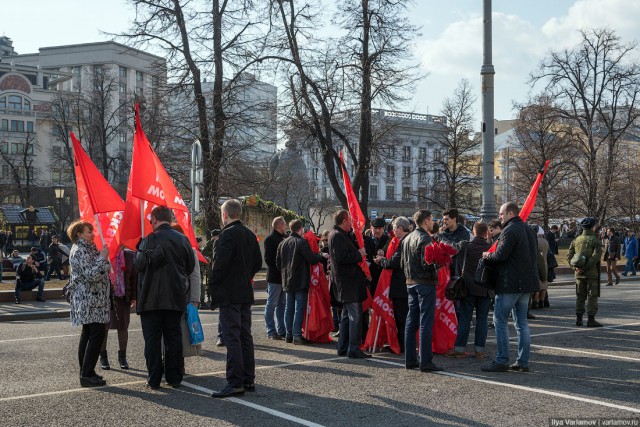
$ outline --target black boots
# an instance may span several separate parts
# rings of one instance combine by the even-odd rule
[[[121,369],[129,369],[129,366],[126,357],[126,351],[124,350],[119,350],[118,353],[118,360]]]
[[[100,364],[102,369],[105,370],[110,370],[110,366],[108,358],[107,352],[106,350],[100,352]]]
[[[603,325],[595,320],[595,315],[588,315],[588,318],[587,327],[602,327]]]
[[[583,315],[581,314],[577,314],[576,317],[577,317],[576,322],[576,326],[583,326]]]

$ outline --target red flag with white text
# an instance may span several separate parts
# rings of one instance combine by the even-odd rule
[[[325,343],[332,341],[329,334],[333,328],[333,320],[330,303],[330,297],[327,278],[321,262],[314,265],[310,265],[310,282],[306,312],[305,317],[306,321],[303,324],[303,336],[307,339],[313,342]],[[317,237],[312,231],[308,231],[304,236],[314,253],[319,253],[318,241]]]

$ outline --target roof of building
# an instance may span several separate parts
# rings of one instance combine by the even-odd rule
[[[26,215],[29,210],[17,205],[5,205],[0,207],[0,211],[3,213],[8,224],[29,224]],[[35,224],[56,224],[56,218],[50,208],[46,207],[39,207],[34,209],[36,216]]]

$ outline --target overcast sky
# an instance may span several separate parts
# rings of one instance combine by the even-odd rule
[[[513,116],[512,100],[525,101],[528,92],[527,77],[549,50],[570,47],[578,41],[579,28],[612,27],[625,42],[640,40],[640,0],[493,0],[493,63],[495,67],[495,118],[508,119]],[[467,78],[480,95],[480,70],[482,63],[482,0],[417,0],[411,8],[411,15],[414,22],[422,27],[422,34],[415,44],[416,59],[428,75],[417,86],[413,100],[404,109],[422,113],[438,114],[444,98],[450,96],[462,78]],[[106,40],[99,30],[116,33],[126,29],[134,13],[124,0],[59,0],[53,7],[50,1],[32,0],[26,3],[16,1],[3,3],[2,34],[11,38],[18,53],[36,53],[39,47],[83,43]],[[476,108],[479,124],[481,108],[479,101]]]

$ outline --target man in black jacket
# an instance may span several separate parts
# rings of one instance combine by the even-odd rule
[[[286,296],[285,322],[286,328],[286,342],[298,345],[308,342],[302,336],[303,317],[307,303],[307,299],[310,280],[310,266],[320,262],[329,255],[314,254],[303,235],[304,230],[302,220],[292,220],[289,225],[292,234],[277,247],[276,264],[277,268],[281,270],[282,278],[282,289]]]
[[[220,306],[220,321],[222,325],[223,341],[227,349],[227,363],[226,374],[227,384],[221,391],[212,393],[212,397],[226,397],[234,395],[242,395],[246,391],[255,391],[255,370],[254,347],[251,331],[251,306],[254,302],[252,283],[253,277],[262,267],[262,258],[256,235],[241,223],[242,203],[235,199],[229,199],[221,207],[222,220],[224,227],[214,248],[212,263],[212,280],[209,285],[213,306]]]
[[[445,240],[449,242],[458,243],[471,240],[472,236],[464,225],[458,223],[459,213],[457,209],[451,208],[443,212],[443,220],[445,227],[440,233]],[[462,264],[457,262],[459,257],[456,254],[452,259],[450,270],[451,277],[460,275],[459,266]]]
[[[280,268],[276,266],[276,258],[278,247],[285,239],[286,225],[285,219],[281,216],[273,218],[272,225],[273,231],[264,239],[264,259],[267,266],[267,300],[264,312],[267,336],[270,339],[277,340],[281,340],[286,334],[284,319],[285,315],[285,295],[282,291],[282,280]]]
[[[414,369],[419,368],[422,373],[443,370],[433,363],[432,343],[436,296],[436,288],[438,284],[436,264],[428,264],[425,259],[425,248],[433,242],[429,234],[432,230],[434,222],[430,211],[422,209],[416,212],[413,217],[417,228],[405,238],[402,245],[401,265],[405,274],[407,287],[409,312],[407,317],[405,333],[405,365],[407,369]],[[416,333],[419,329],[420,333],[420,361],[418,362],[416,354]]]
[[[194,271],[196,260],[188,238],[171,227],[172,210],[165,206],[157,206],[152,210],[150,222],[154,231],[139,243],[135,259],[135,267],[139,274],[136,311],[140,316],[145,344],[144,352],[148,371],[147,385],[153,389],[159,389],[163,370],[167,383],[173,387],[179,387],[182,380],[183,363],[182,336],[180,321],[186,308],[186,295],[189,275]],[[163,368],[161,346],[164,339],[164,366]]]
[[[410,223],[406,217],[396,217],[392,223],[392,229],[395,233],[395,237],[399,240],[398,246],[391,258],[386,258],[382,255],[378,255],[373,261],[383,269],[393,269],[390,284],[389,296],[392,301],[394,317],[396,323],[397,335],[401,353],[405,351],[404,338],[406,321],[408,312],[408,295],[407,291],[406,278],[401,267],[402,241],[409,234],[410,228]]]
[[[343,306],[339,330],[338,355],[353,358],[367,358],[372,356],[360,350],[362,321],[362,303],[366,298],[367,279],[359,264],[366,253],[364,248],[358,249],[349,234],[352,228],[352,221],[349,212],[345,210],[339,210],[334,215],[334,228],[329,237],[328,245],[329,251],[331,283],[335,288],[334,294],[337,301],[343,303]]]
[[[48,250],[49,264],[48,270],[45,277],[44,281],[49,281],[51,274],[55,271],[57,276],[60,281],[63,277],[61,271],[62,261],[62,257],[63,253],[59,247],[59,241],[58,237],[54,235],[52,238],[52,242],[49,246]]]
[[[484,372],[504,372],[511,370],[522,372],[529,372],[530,334],[527,317],[529,294],[540,290],[540,286],[537,263],[537,237],[531,228],[525,224],[519,216],[519,208],[514,202],[508,202],[501,206],[499,213],[503,226],[495,253],[483,252],[483,257],[487,266],[495,268],[496,272],[494,318],[497,347],[496,359],[491,366],[481,368]],[[509,367],[509,340],[508,317],[513,308],[514,322],[518,338],[518,355],[515,363]]]

